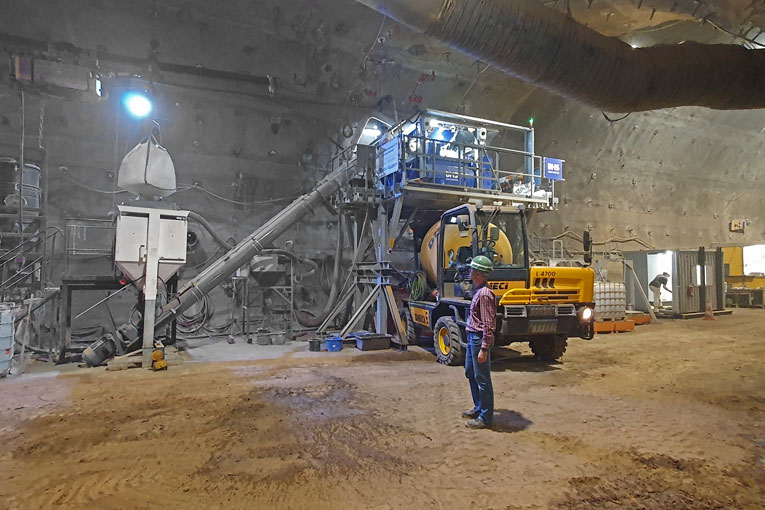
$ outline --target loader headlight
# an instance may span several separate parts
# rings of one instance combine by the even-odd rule
[[[592,308],[586,307],[582,310],[581,315],[581,317],[583,321],[588,321],[592,319],[594,313]]]

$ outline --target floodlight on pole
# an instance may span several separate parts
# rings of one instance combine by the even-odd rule
[[[145,118],[153,111],[153,105],[150,99],[145,93],[135,92],[129,92],[123,95],[123,104],[131,115],[138,118]]]

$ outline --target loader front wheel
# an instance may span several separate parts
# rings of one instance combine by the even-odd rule
[[[436,323],[434,330],[434,346],[437,357],[439,363],[450,366],[458,366],[464,364],[464,356],[462,332],[458,324],[450,317],[440,317]]]
[[[545,335],[532,338],[529,342],[533,354],[539,359],[543,361],[556,361],[564,355],[567,345],[567,337],[564,335]]]

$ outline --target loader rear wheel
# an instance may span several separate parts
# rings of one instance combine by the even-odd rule
[[[411,311],[407,308],[404,312],[406,324],[406,330],[407,340],[409,345],[417,345],[419,341],[419,337],[421,332],[421,327],[414,322],[412,318]]]
[[[529,342],[533,354],[539,359],[543,361],[555,361],[562,357],[566,350],[567,344],[567,337],[564,335],[546,335],[533,338]]]
[[[458,324],[450,317],[440,317],[436,323],[434,330],[434,346],[438,362],[445,365],[453,366],[457,366],[464,363],[464,352],[462,346],[462,332]]]

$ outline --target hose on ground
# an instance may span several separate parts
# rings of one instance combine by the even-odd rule
[[[343,231],[344,219],[343,215],[339,215],[338,236],[336,247],[332,286],[328,300],[326,305],[322,312],[313,317],[301,310],[295,310],[295,317],[300,324],[307,327],[317,327],[321,325],[331,312],[338,298],[342,264],[341,264],[344,245],[344,235]]]

